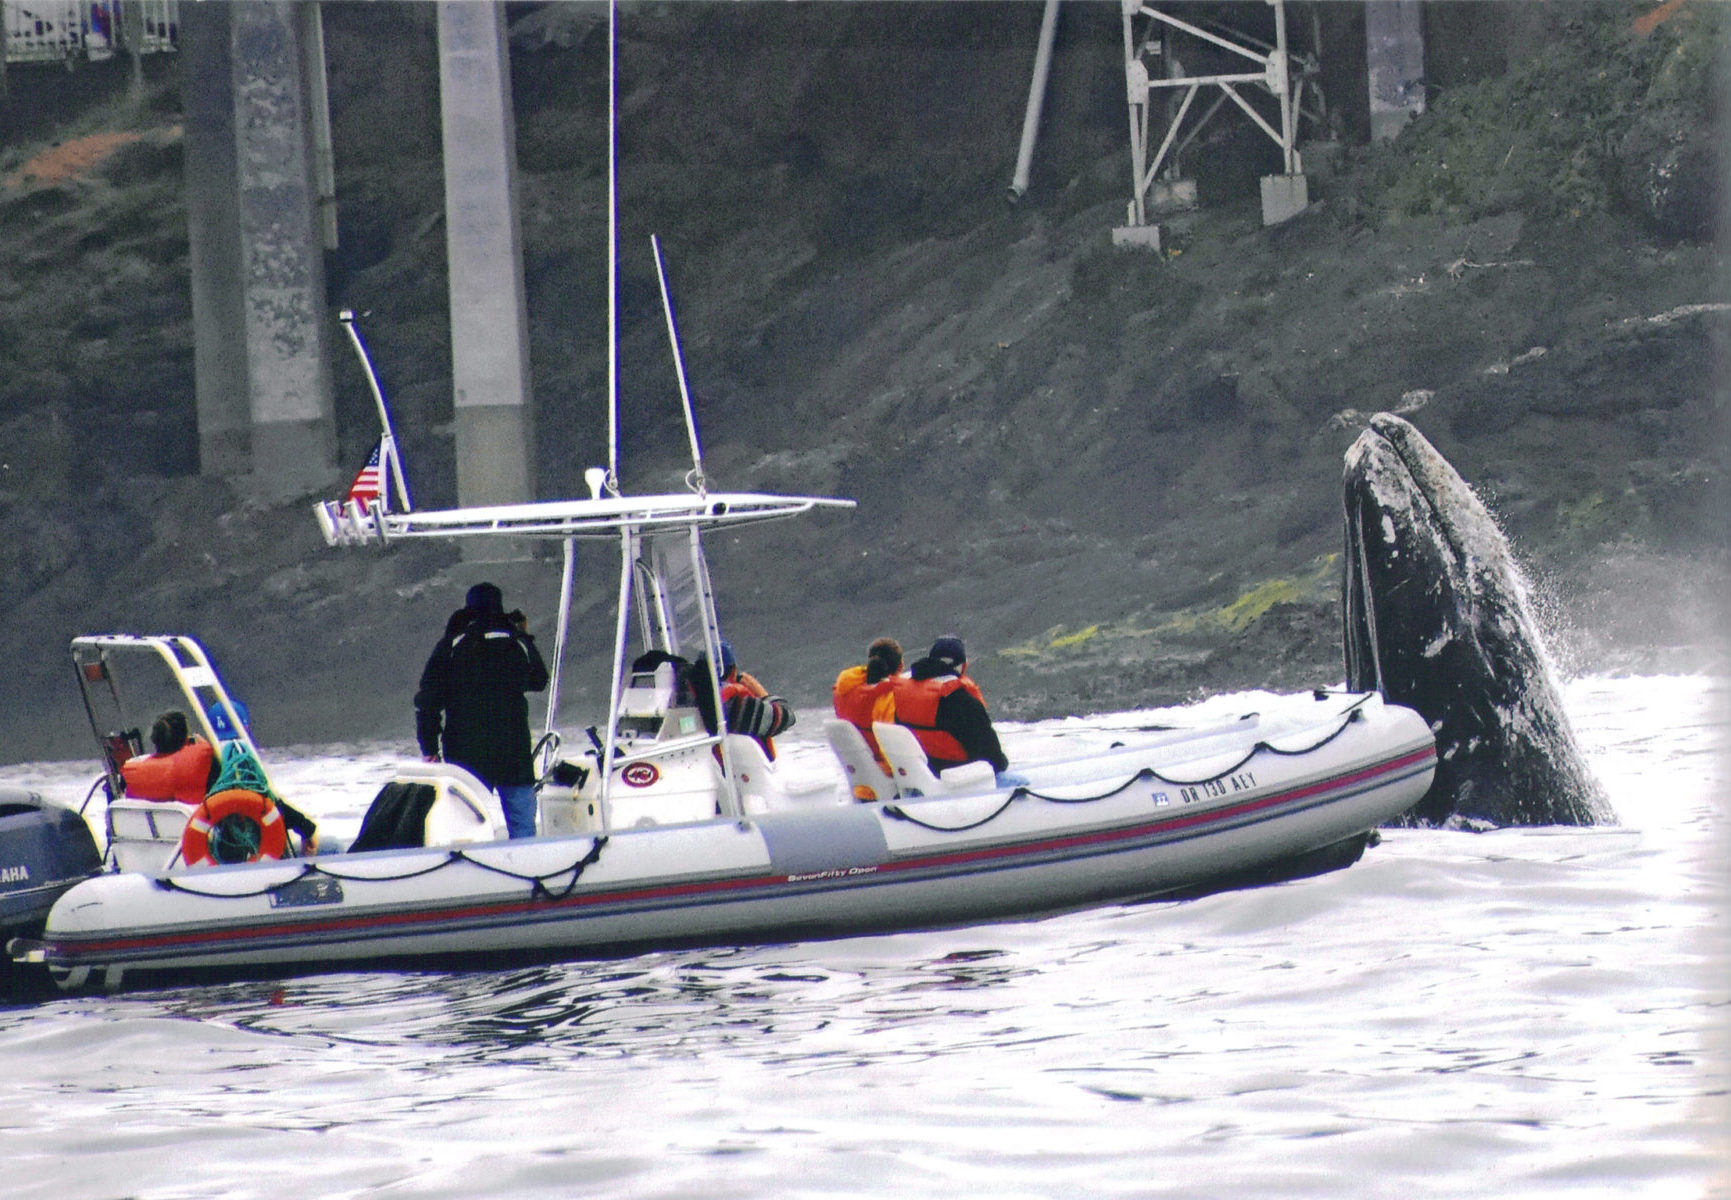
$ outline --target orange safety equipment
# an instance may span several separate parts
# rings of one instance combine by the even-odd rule
[[[181,859],[190,867],[257,861],[262,858],[281,859],[287,847],[287,831],[278,807],[266,796],[245,789],[229,789],[208,797],[193,814],[185,828],[181,844]],[[215,853],[212,847],[213,833],[218,844]]]
[[[984,705],[983,696],[972,679],[964,675],[917,680],[902,676],[896,677],[893,692],[896,722],[911,729],[931,762],[938,768],[958,765],[968,760],[967,752],[953,735],[936,727],[938,702],[958,690],[966,690]]]
[[[895,690],[897,676],[888,676],[873,683],[866,683],[867,666],[857,665],[843,670],[836,679],[832,693],[834,709],[837,716],[858,728],[879,764],[889,771],[889,766],[881,752],[872,729],[873,721],[893,722],[896,718]]]
[[[120,768],[126,796],[139,799],[197,804],[204,799],[210,780],[214,751],[211,745],[201,739],[193,738],[173,753],[144,755],[127,759]]]

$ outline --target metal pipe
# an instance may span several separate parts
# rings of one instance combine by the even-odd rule
[[[704,634],[706,661],[715,703],[717,749],[721,759],[723,782],[723,814],[738,819],[744,816],[743,801],[739,791],[735,766],[727,740],[726,708],[722,700],[719,621],[698,526],[693,524],[688,533],[689,545]]]
[[[359,335],[353,310],[344,309],[339,312],[339,321],[343,326],[360,360],[374,400],[382,429],[380,464],[381,476],[388,475],[393,489],[404,512],[412,511],[412,506],[385,400],[368,353]]]
[[[1228,51],[1261,63],[1266,63],[1266,56],[1182,20],[1168,13],[1145,6],[1140,10],[1151,18],[1216,45]]]
[[[1132,198],[1127,219],[1133,227],[1145,224],[1145,188],[1142,182],[1147,151],[1147,125],[1150,94],[1146,85],[1146,71],[1139,67],[1133,36],[1133,6],[1127,2],[1121,6],[1121,22],[1124,49],[1132,164]]]
[[[575,539],[567,536],[563,541],[563,556],[559,605],[548,696],[545,733],[553,733],[560,696],[560,685],[564,658],[566,650],[577,553]],[[544,763],[542,769],[543,775],[552,763]]]
[[[1271,75],[1276,76],[1279,86],[1277,94],[1281,118],[1281,143],[1283,154],[1283,172],[1289,176],[1297,173],[1297,163],[1294,145],[1295,125],[1294,104],[1287,41],[1286,18],[1283,0],[1272,0],[1275,12],[1277,45],[1271,64]]]
[[[1238,83],[1267,84],[1269,74],[1265,71],[1234,74],[1222,74],[1206,76],[1184,76],[1165,79],[1151,79],[1147,85],[1151,89],[1191,87],[1193,85],[1222,85]]]
[[[1193,85],[1186,93],[1154,158],[1143,179],[1139,181],[1140,193],[1145,196],[1147,189],[1157,175],[1178,132],[1179,128],[1199,89]]]
[[[637,548],[636,531],[629,526],[622,528],[620,541],[621,567],[614,648],[614,657],[605,737],[597,763],[601,776],[598,794],[604,835],[611,833],[611,781],[615,763],[620,704],[629,621],[631,587]]]
[[[1223,90],[1179,142],[1171,152],[1175,155],[1182,155],[1205,128],[1222,106],[1228,101],[1229,97]]]
[[[617,168],[617,0],[609,0],[609,74],[608,190],[608,468],[606,487],[609,494],[617,497],[620,493],[618,474],[618,409],[619,399],[618,332],[617,211],[618,203]]]
[[[1024,120],[1016,169],[1009,191],[1009,200],[1014,203],[1027,193],[1031,164],[1048,78],[1059,4],[1059,0],[1046,0],[1031,84]]]
[[[692,485],[701,496],[706,494],[706,481],[702,465],[700,444],[674,312],[665,273],[662,253],[658,237],[652,233],[651,239],[665,315],[693,460]]]

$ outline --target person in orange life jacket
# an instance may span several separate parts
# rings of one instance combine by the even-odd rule
[[[127,795],[150,800],[174,800],[190,804],[200,804],[221,774],[222,761],[209,743],[191,733],[187,716],[178,710],[169,710],[156,718],[149,735],[153,753],[129,760],[120,767]],[[311,853],[317,846],[316,823],[284,800],[272,797],[288,830],[299,838],[304,852]]]
[[[190,734],[187,716],[178,710],[170,710],[156,717],[149,734],[152,753],[128,759],[120,768],[127,795],[134,798],[160,801],[171,800],[192,804],[201,802],[218,773],[219,765],[210,743]]]
[[[927,656],[913,663],[907,676],[898,677],[893,689],[896,722],[913,730],[934,772],[972,761],[991,763],[1000,785],[1017,786],[1026,782],[1021,776],[1008,773],[1008,763],[977,685],[967,674],[966,651],[960,638],[953,636],[938,637]]]
[[[771,761],[777,757],[772,737],[794,726],[797,715],[785,699],[771,695],[756,678],[738,668],[733,647],[725,638],[719,645],[721,663],[720,684],[721,706],[729,732],[746,734],[758,741]],[[710,673],[706,656],[700,655],[692,664],[690,676],[699,711],[709,732],[716,732],[716,707],[709,683]]]
[[[453,614],[426,664],[414,700],[417,739],[425,761],[446,761],[466,768],[500,796],[510,838],[534,837],[536,817],[535,779],[526,693],[546,689],[550,675],[521,612],[504,613],[500,588],[484,581],[469,588],[464,607]]]
[[[884,637],[876,640],[868,647],[867,662],[844,668],[834,683],[832,693],[835,715],[859,729],[873,754],[887,773],[890,768],[879,747],[871,725],[875,721],[893,722],[895,718],[894,688],[903,668],[902,648],[893,638]]]

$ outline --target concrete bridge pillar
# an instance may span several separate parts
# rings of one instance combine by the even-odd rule
[[[204,475],[231,477],[247,474],[251,464],[251,435],[238,227],[238,172],[235,141],[234,96],[230,47],[232,6],[225,4],[189,4],[181,19],[180,56],[186,117],[184,142],[194,346],[195,395],[200,469]]]
[[[256,496],[283,500],[328,489],[336,479],[334,418],[329,370],[326,303],[303,42],[309,22],[318,21],[317,5],[289,0],[260,0],[243,4],[193,4],[182,8],[182,39],[188,96],[186,162],[201,470],[245,479]]]
[[[1395,138],[1410,120],[1424,111],[1424,45],[1421,6],[1418,0],[1367,0],[1364,6],[1372,142]]]
[[[466,506],[522,502],[534,499],[535,482],[526,305],[517,198],[515,139],[504,6],[487,0],[461,0],[437,5],[452,346],[456,469],[459,502]]]

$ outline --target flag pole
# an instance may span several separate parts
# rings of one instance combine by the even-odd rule
[[[386,403],[368,354],[356,327],[354,310],[344,308],[339,313],[339,320],[345,329],[360,360],[374,400],[382,429],[380,449],[381,493],[385,492],[387,485],[393,489],[404,512],[412,511],[412,506]]]

